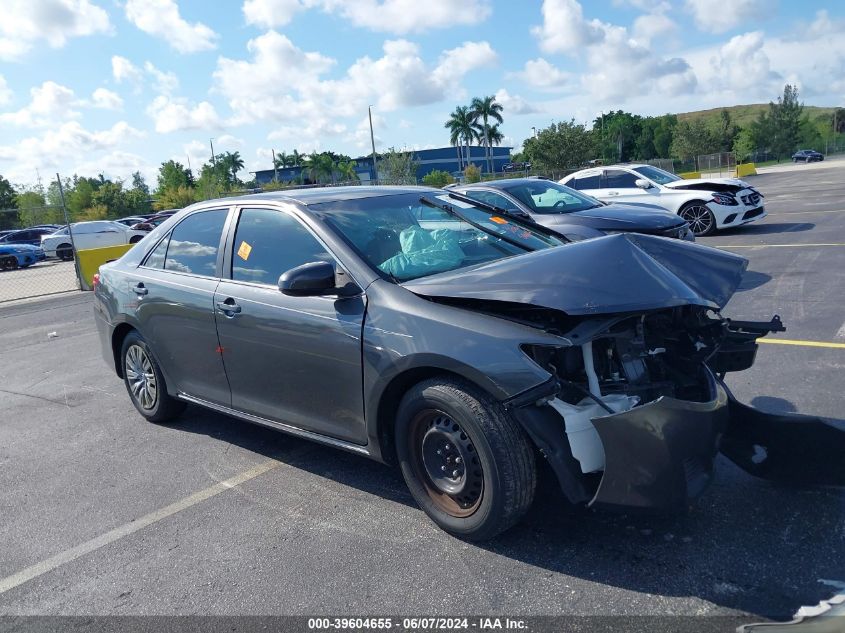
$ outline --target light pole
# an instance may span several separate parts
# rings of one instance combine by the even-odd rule
[[[276,157],[274,149],[271,148],[272,158],[273,162],[274,176],[274,181],[278,182],[278,175],[277,168]]]
[[[536,127],[534,126],[531,127],[532,131],[532,137],[536,138],[537,134]]]
[[[372,153],[373,171],[373,180],[378,181],[377,163],[376,152],[374,141],[374,134],[373,129],[372,116],[371,111],[372,105],[368,105],[368,114],[370,131],[371,139]]]
[[[213,144],[213,138],[209,139],[211,151],[211,156],[213,165],[216,167],[216,158],[214,153]]]

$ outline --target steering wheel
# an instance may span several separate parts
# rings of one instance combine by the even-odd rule
[[[560,201],[555,202],[553,206],[555,208],[559,207],[566,206],[566,202],[562,200],[558,200]]]

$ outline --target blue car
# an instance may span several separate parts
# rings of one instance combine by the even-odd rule
[[[16,244],[6,245],[0,244],[0,271],[14,270],[18,268],[24,268],[41,261],[46,258],[44,251],[39,247],[26,244]]]
[[[61,227],[55,228],[46,224],[45,226],[31,227],[27,229],[11,231],[0,237],[0,245],[19,244],[28,244],[40,247],[41,239],[44,235],[49,235],[53,233]]]

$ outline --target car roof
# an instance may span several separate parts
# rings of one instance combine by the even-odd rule
[[[429,187],[419,186],[363,186],[320,187],[267,192],[207,201],[202,205],[212,202],[217,203],[236,204],[253,203],[257,201],[278,201],[295,202],[306,206],[321,203],[380,197],[413,193],[436,193],[442,190]]]
[[[515,185],[531,183],[555,182],[545,178],[512,178],[508,179],[501,179],[489,181],[458,185],[449,188],[462,189],[467,189],[477,187],[487,187],[495,189],[505,189],[507,185]]]

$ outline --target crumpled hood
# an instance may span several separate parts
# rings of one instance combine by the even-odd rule
[[[724,307],[739,285],[747,265],[744,258],[717,249],[672,239],[629,233],[607,236],[537,251],[477,266],[409,281],[401,284],[407,289],[421,296],[520,303],[559,310],[571,315],[612,314],[694,305],[717,309]]]
[[[707,190],[707,185],[713,185],[711,190],[715,191],[732,190],[738,191],[749,187],[748,183],[736,178],[703,178],[699,179],[685,179],[666,183],[664,186],[671,189],[686,189],[690,188],[700,190]]]

